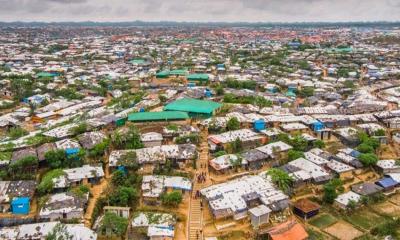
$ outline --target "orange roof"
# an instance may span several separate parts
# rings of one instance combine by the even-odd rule
[[[299,199],[294,205],[295,208],[299,209],[305,213],[313,211],[320,209],[320,206],[317,204],[307,199]]]
[[[298,223],[295,221],[288,221],[288,222],[281,224],[270,229],[268,232],[272,240],[303,240],[308,238],[308,235],[303,226]]]

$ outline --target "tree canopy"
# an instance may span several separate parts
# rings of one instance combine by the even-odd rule
[[[240,123],[236,117],[233,117],[229,119],[226,125],[227,129],[227,130],[231,131],[240,129]]]
[[[268,174],[271,178],[272,182],[278,186],[281,190],[287,193],[292,185],[292,184],[294,180],[288,173],[280,169],[276,168],[272,168],[267,171],[267,176]]]
[[[168,206],[178,206],[182,201],[182,193],[178,191],[174,191],[170,193],[164,193],[161,197],[162,204]]]

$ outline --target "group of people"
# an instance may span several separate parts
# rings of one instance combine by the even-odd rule
[[[206,174],[208,173],[205,172],[203,172],[197,175],[197,182],[200,183],[204,183],[206,180]]]

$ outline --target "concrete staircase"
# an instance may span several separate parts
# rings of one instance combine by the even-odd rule
[[[198,159],[196,164],[197,166],[195,173],[195,177],[194,181],[192,194],[190,203],[190,207],[188,217],[189,217],[188,226],[188,240],[196,240],[203,239],[202,233],[201,231],[203,227],[203,219],[200,201],[200,199],[195,199],[196,191],[200,190],[206,186],[208,181],[201,183],[197,183],[197,175],[203,172],[207,172],[206,178],[208,179],[209,176],[208,171],[208,167],[204,167],[208,165],[208,142],[207,144],[208,131],[204,129],[201,133],[201,139],[199,159]]]

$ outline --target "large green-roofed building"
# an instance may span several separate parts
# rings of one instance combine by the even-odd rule
[[[156,78],[167,78],[171,76],[186,76],[188,73],[188,71],[184,69],[175,69],[177,70],[172,70],[170,71],[166,70],[156,73]]]
[[[187,80],[190,81],[196,81],[205,82],[209,80],[209,75],[207,74],[191,74],[187,76]]]
[[[156,78],[168,78],[170,76],[170,72],[168,71],[161,71],[160,73],[159,71],[156,75]]]
[[[188,73],[188,71],[183,69],[175,69],[177,70],[173,70],[168,73],[171,75],[186,76]]]
[[[207,118],[212,116],[217,110],[221,108],[222,104],[216,102],[210,101],[200,100],[189,98],[182,98],[184,99],[179,99],[171,103],[166,105],[164,108],[165,111],[178,111],[187,112],[191,118],[192,117]]]
[[[189,118],[189,116],[186,112],[172,111],[164,111],[160,112],[142,112],[132,113],[128,115],[128,120],[134,122],[140,122],[159,121],[176,121],[185,120]]]

